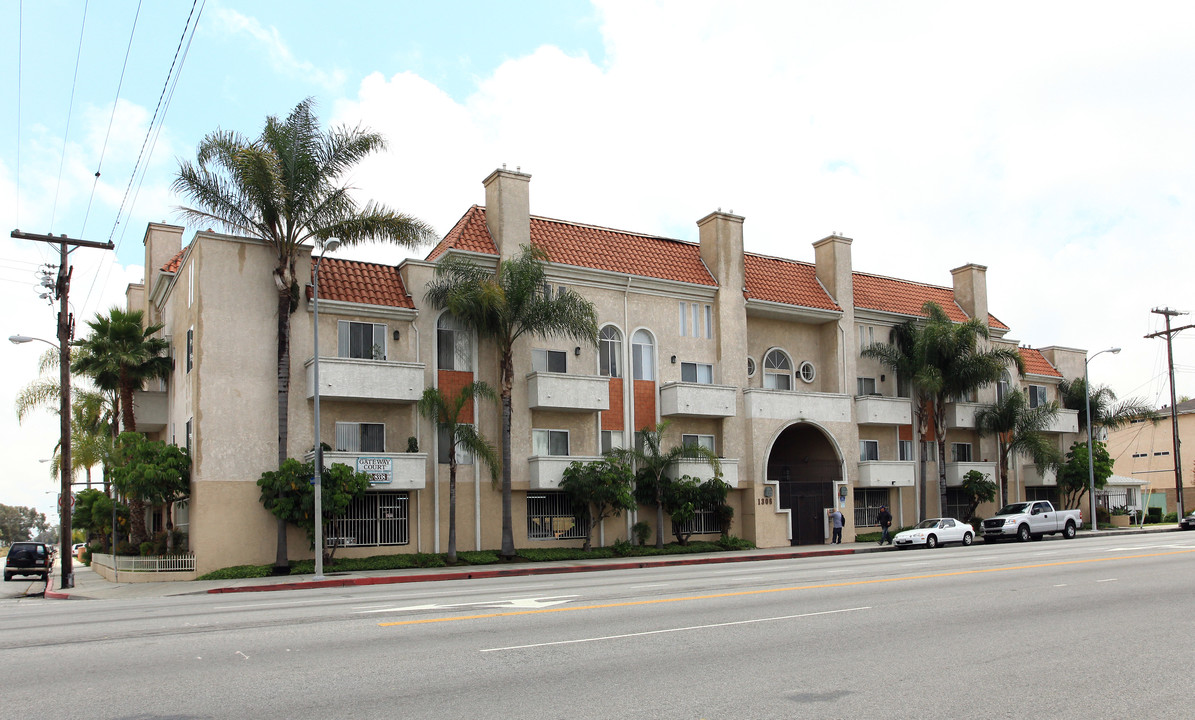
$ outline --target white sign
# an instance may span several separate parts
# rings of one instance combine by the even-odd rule
[[[393,477],[393,462],[392,458],[379,457],[359,457],[357,460],[357,471],[371,475],[370,485],[391,484]]]

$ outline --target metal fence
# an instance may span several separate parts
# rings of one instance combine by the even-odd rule
[[[888,489],[855,489],[854,494],[855,507],[854,512],[854,524],[856,528],[865,527],[879,527],[877,517],[882,506],[886,506],[888,502]]]
[[[409,492],[370,492],[352,501],[344,517],[328,522],[325,527],[325,541],[328,546],[376,546],[409,544]]]
[[[678,526],[677,531],[682,534],[720,534],[721,530],[718,523],[716,509],[712,504],[697,509],[694,517],[689,521]]]
[[[195,558],[193,553],[185,553],[166,556],[113,556],[109,554],[93,553],[91,562],[123,572],[195,572]]]
[[[532,540],[580,539],[585,537],[585,528],[578,522],[570,500],[564,492],[527,493],[527,510],[528,538]]]

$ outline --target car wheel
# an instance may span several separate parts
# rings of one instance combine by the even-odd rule
[[[6,572],[4,576],[4,580],[7,582],[12,580],[12,574]]]
[[[926,539],[926,547],[930,549],[935,549],[938,545],[938,541],[935,535],[930,534]]]
[[[971,533],[965,533],[962,542],[963,546],[970,546],[973,541],[973,537]]]
[[[1018,535],[1017,533],[1018,540],[1022,542],[1028,542],[1031,538],[1031,534],[1027,525],[1021,525],[1018,529]]]
[[[1068,521],[1065,526],[1062,534],[1064,539],[1073,539],[1076,534],[1076,529],[1074,523]]]

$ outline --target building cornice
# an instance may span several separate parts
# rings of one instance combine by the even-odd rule
[[[319,303],[322,312],[344,316],[354,316],[408,321],[412,321],[419,315],[416,309],[377,305],[338,300],[321,299]],[[309,298],[307,302],[307,312],[314,313],[314,302]]]
[[[829,310],[754,299],[746,299],[746,311],[748,316],[774,317],[783,319],[816,324],[823,324],[831,322],[836,322],[845,314],[840,310]]]

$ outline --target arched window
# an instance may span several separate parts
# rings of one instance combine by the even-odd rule
[[[472,333],[467,329],[450,313],[443,313],[437,321],[437,345],[438,369],[445,370],[472,371]]]
[[[622,377],[621,361],[622,345],[622,335],[618,329],[610,324],[601,329],[599,337],[599,372],[601,376],[616,378]]]
[[[764,387],[769,389],[792,390],[792,365],[790,360],[784,352],[778,349],[771,349],[764,358]]]
[[[632,342],[633,380],[654,380],[654,343],[650,334],[644,330],[639,330],[633,335]]]

